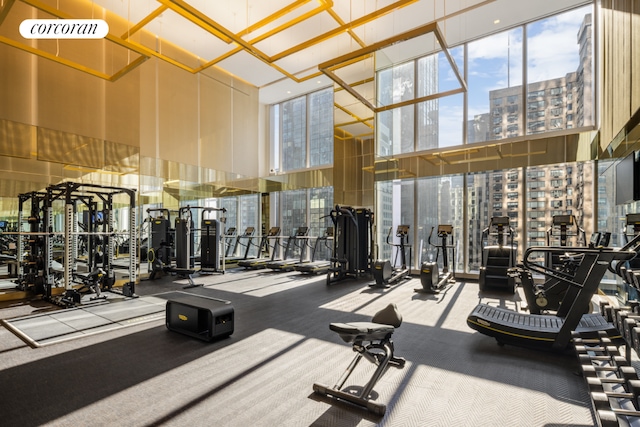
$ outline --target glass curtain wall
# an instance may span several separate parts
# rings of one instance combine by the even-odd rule
[[[616,162],[611,160],[597,162],[597,222],[595,232],[611,232],[611,239],[610,246],[617,247],[622,247],[635,236],[633,226],[627,226],[627,215],[640,213],[640,202],[635,202],[622,205],[616,205]],[[616,295],[624,302],[639,297],[637,291],[623,284],[620,278],[609,273],[605,276],[606,282],[601,287],[607,294]],[[638,261],[633,260],[635,269],[639,267]]]
[[[484,231],[489,225],[492,217],[509,217],[511,226],[514,230],[514,244],[518,246],[518,260],[522,257],[526,248],[534,246],[559,245],[559,230],[553,228],[553,217],[557,215],[575,215],[577,227],[568,228],[568,246],[585,246],[595,228],[594,219],[594,177],[596,172],[594,162],[578,162],[523,168],[518,168],[448,176],[378,182],[376,186],[376,224],[380,258],[392,259],[394,254],[385,242],[389,230],[400,224],[409,224],[414,252],[414,267],[421,261],[436,259],[436,248],[427,244],[431,227],[435,228],[431,243],[436,244],[437,225],[450,224],[454,226],[454,243],[456,247],[456,270],[460,272],[477,273],[481,264],[482,247],[488,243]],[[612,203],[612,189],[598,189],[599,193],[606,194],[605,202],[599,201],[599,224],[620,230],[624,220],[624,213],[640,207],[633,205],[617,208],[616,214],[609,214],[612,218],[604,217],[604,207]],[[606,175],[604,182],[613,181]]]
[[[495,140],[522,135],[522,89],[523,73],[522,69],[523,59],[523,27],[519,27],[503,32],[469,43],[467,47],[468,55],[468,70],[467,74],[468,94],[468,109],[467,142],[471,143]]]
[[[488,241],[489,237],[484,232],[490,226],[491,217],[508,217],[510,226],[514,229],[513,241],[514,245],[519,245],[519,229],[522,207],[519,194],[523,191],[522,169],[508,169],[468,174],[466,187],[467,191],[468,239],[468,260],[469,272],[478,273],[482,260],[482,248],[488,244],[493,243]],[[522,253],[521,247],[518,253]]]
[[[467,93],[451,95],[378,113],[376,119],[377,156],[385,157],[444,147],[511,138],[560,130],[593,126],[594,78],[592,51],[592,5],[588,5],[460,45],[449,49],[458,68],[465,71]],[[382,106],[444,92],[459,86],[443,53],[437,53],[398,64],[376,71],[377,102]]]
[[[396,238],[396,230],[399,225],[410,225],[409,243],[413,255],[415,253],[414,238],[415,223],[414,219],[415,205],[415,180],[396,180],[379,183],[376,187],[376,198],[378,205],[374,213],[374,219],[376,226],[376,238],[377,246],[374,250],[374,258],[390,260],[393,267],[402,267],[401,256],[398,246],[393,246],[399,244],[399,238]],[[409,248],[405,248],[408,265],[415,265],[414,260],[409,261]]]
[[[327,227],[333,226],[331,220],[328,216],[333,205],[333,187],[322,187],[324,188],[305,189],[285,191],[272,194],[272,204],[275,215],[271,217],[278,223],[272,225],[278,225],[282,228],[283,243],[286,247],[286,238],[294,234],[298,227],[305,226],[309,226],[309,236],[314,237],[322,236],[325,234]],[[318,255],[319,259],[328,256],[326,245]],[[299,256],[299,252],[296,251],[293,256]],[[308,242],[312,245],[316,242]]]
[[[463,261],[464,257],[463,250],[464,228],[463,224],[464,188],[462,175],[451,175],[442,177],[424,178],[416,180],[416,186],[417,194],[430,196],[416,199],[416,214],[419,222],[415,225],[416,233],[415,239],[417,251],[416,256],[418,261],[437,261],[441,272],[443,268],[443,259],[442,248],[438,249],[441,242],[437,234],[439,225],[453,225],[453,234],[447,238],[447,245],[453,245],[455,250],[455,258],[452,259],[452,251],[448,249],[449,270],[455,267],[455,271],[464,271]]]
[[[588,7],[574,10],[531,23],[527,25],[527,119],[527,135],[562,129],[587,126],[593,124],[593,76],[591,15],[584,12],[592,10]]]
[[[456,270],[462,271],[464,256],[462,252],[463,235],[464,196],[463,175],[380,182],[376,184],[376,208],[375,212],[376,238],[378,245],[377,258],[390,260],[393,266],[400,267],[401,258],[396,245],[400,242],[395,235],[398,225],[409,225],[410,229],[409,239],[412,255],[410,266],[417,268],[421,261],[435,261],[437,256],[442,269],[442,253],[438,254],[437,246],[439,242],[437,235],[438,224],[449,224],[454,226],[453,241],[456,251]],[[433,232],[430,245],[428,240],[433,228]],[[408,248],[405,256],[409,257]]]
[[[333,122],[333,88],[327,88],[327,89],[312,93],[308,95],[309,109],[309,166],[314,167],[333,164],[333,158],[334,135]]]
[[[333,87],[325,89],[273,105],[270,110],[271,168],[273,172],[284,172],[331,165],[333,161],[334,140],[333,111]]]

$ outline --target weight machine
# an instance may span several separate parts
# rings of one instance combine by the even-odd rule
[[[166,270],[171,268],[174,255],[175,229],[171,227],[171,214],[168,208],[147,208],[149,226],[148,249],[147,258],[150,272],[149,279],[153,280]]]
[[[358,208],[337,205],[330,213],[330,217],[334,225],[335,230],[333,255],[331,259],[331,266],[327,275],[327,285],[346,278],[359,278],[365,275],[371,274],[373,239],[373,212],[366,208]]]
[[[42,295],[45,300],[67,307],[81,304],[81,293],[74,284],[84,285],[97,292],[106,290],[118,293],[128,297],[135,297],[135,285],[137,273],[135,240],[136,220],[135,190],[100,185],[65,182],[60,184],[50,186],[43,192],[28,193],[19,196],[17,260],[20,271],[17,281],[19,289],[30,290]],[[127,234],[133,247],[129,259],[129,269],[128,282],[124,284],[121,291],[114,290],[115,278],[113,263],[116,240],[115,235]],[[120,195],[128,196],[130,211],[130,219],[127,232],[119,233],[115,231],[113,213],[114,198]],[[78,254],[78,244],[81,236],[87,240],[87,258],[88,274],[82,274],[77,270]],[[61,232],[54,229],[54,203],[64,202],[64,215]],[[78,231],[78,209],[81,205],[88,209],[89,223],[84,231]],[[27,220],[30,232],[23,231],[25,203],[31,201],[31,208]],[[60,262],[56,261],[54,254],[56,243],[60,249]],[[62,295],[54,294],[54,288],[62,288]],[[95,257],[99,246],[104,253]]]
[[[221,250],[221,233],[223,225],[223,221],[213,218],[209,218],[209,214],[216,211],[226,213],[226,208],[203,208],[203,213],[201,223],[201,272],[208,273],[220,272],[224,274],[225,270],[225,264],[224,259],[225,255],[225,251]]]
[[[630,295],[629,299],[637,299],[637,295],[640,288],[640,256],[629,261],[615,265],[611,270],[621,277],[624,283],[628,286],[627,291]],[[640,249],[640,244],[634,243],[640,241],[640,214],[636,213],[631,213],[626,215],[625,227],[622,231],[622,236],[625,243],[624,247],[628,247],[636,250]]]

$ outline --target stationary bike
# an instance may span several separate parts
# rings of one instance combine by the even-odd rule
[[[396,235],[400,240],[399,244],[392,243],[390,240],[391,233],[393,229],[392,226],[389,230],[386,241],[388,245],[397,248],[394,264],[397,264],[397,257],[401,257],[401,268],[394,268],[389,260],[379,260],[375,261],[372,271],[376,284],[371,286],[385,287],[410,277],[410,269],[407,265],[406,249],[409,248],[409,259],[411,259],[411,246],[408,239],[409,229],[409,225],[399,225],[396,231]]]
[[[421,268],[420,277],[422,288],[415,288],[414,292],[433,293],[437,293],[449,286],[455,283],[455,248],[453,240],[453,225],[447,224],[439,224],[437,230],[437,236],[440,242],[438,245],[434,245],[431,241],[433,233],[435,227],[432,228],[428,238],[428,242],[432,247],[436,248],[436,256],[434,261],[426,261],[422,263]],[[443,266],[442,274],[439,273],[438,261],[440,254],[442,254]],[[451,251],[451,255],[453,262],[453,268],[449,270],[449,251]]]

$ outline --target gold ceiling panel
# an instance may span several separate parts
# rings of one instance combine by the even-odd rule
[[[0,29],[2,33],[0,37],[0,42],[24,51],[109,81],[115,81],[137,67],[150,57],[141,52],[128,42],[110,33],[104,38],[111,44],[101,40],[38,40],[36,45],[23,43],[22,38],[18,32],[18,25],[3,25],[5,21],[9,21],[16,2],[12,0],[5,4],[0,13]],[[44,2],[36,0],[20,0],[20,3],[28,6],[45,14],[47,18],[73,19],[82,18],[89,18],[92,16],[82,16],[80,8],[70,13],[49,5]],[[101,66],[91,63],[94,58],[86,52],[103,52],[113,60],[107,65]],[[101,56],[96,62],[102,62]],[[137,56],[131,57],[132,52]],[[13,23],[21,20],[17,19]]]
[[[330,0],[298,0],[286,2],[277,9],[261,6],[265,14],[238,30],[232,22],[218,22],[211,10],[217,6],[211,3],[199,3],[207,8],[208,14],[197,8],[191,1],[179,0],[156,0],[157,8],[151,3],[145,16],[134,22],[128,22],[109,11],[103,15],[110,28],[106,43],[101,40],[39,40],[35,43],[24,43],[13,22],[10,28],[3,28],[3,24],[17,4],[26,5],[38,11],[43,16],[64,19],[93,18],[94,9],[99,6],[83,0],[62,3],[44,0],[6,0],[0,10],[0,42],[44,58],[109,81],[115,81],[135,68],[152,56],[192,73],[197,73],[239,53],[246,52],[271,67],[284,76],[297,82],[302,82],[322,75],[316,70],[285,69],[278,61],[304,51],[346,33],[355,46],[366,47],[365,43],[356,33],[356,29],[419,0],[396,0],[347,23],[334,9],[334,2]],[[209,58],[200,54],[191,46],[172,40],[170,35],[158,34],[153,29],[162,25],[162,21],[175,22],[179,19],[188,21],[193,27],[185,31],[193,34],[200,46],[215,45],[222,49],[221,53]],[[111,64],[109,69],[91,63],[91,59],[83,58],[83,52],[100,50],[111,49],[115,53],[105,52],[105,56],[120,58],[121,63]],[[308,34],[310,29],[320,27],[314,23],[322,19],[322,28],[316,34],[300,38],[303,33]],[[202,39],[205,33],[211,36],[210,40]],[[120,31],[121,35],[112,34],[111,30]],[[87,48],[78,48],[81,44],[91,45]],[[22,17],[34,15],[26,12]]]

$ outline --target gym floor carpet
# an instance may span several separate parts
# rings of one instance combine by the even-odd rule
[[[184,291],[232,301],[235,311],[235,333],[229,338],[209,343],[167,330],[162,317],[33,349],[6,328],[0,328],[0,425],[14,426],[268,426],[594,426],[584,379],[579,377],[576,357],[497,345],[495,340],[467,328],[466,317],[479,301],[511,308],[518,307],[518,296],[479,293],[477,282],[459,282],[440,296],[413,292],[421,284],[417,278],[386,289],[368,287],[366,281],[345,280],[326,287],[325,276],[305,276],[298,273],[233,270],[223,275],[199,276],[193,281],[204,286]],[[384,418],[376,417],[359,408],[312,394],[313,382],[334,385],[355,354],[329,327],[330,322],[366,321],[392,301],[396,303],[403,317],[403,324],[394,332],[395,354],[408,360],[403,369],[390,368],[374,388],[378,401],[388,406]],[[52,312],[51,305],[36,299],[19,303],[1,303],[0,319]],[[154,281],[142,281],[135,291],[144,296],[179,290],[188,282],[173,276]],[[364,360],[349,380],[351,384],[364,386],[374,366]]]

